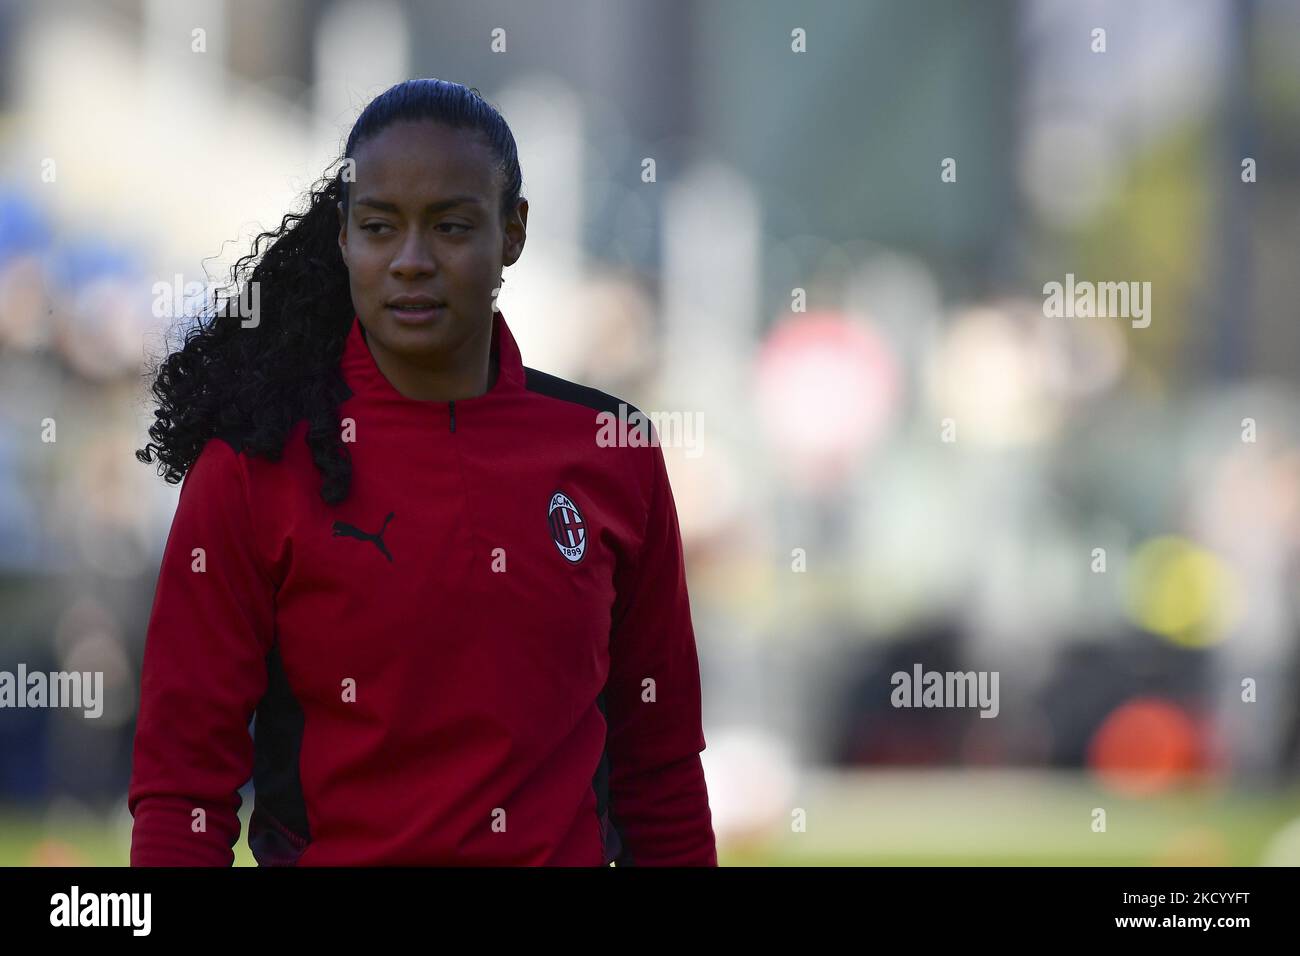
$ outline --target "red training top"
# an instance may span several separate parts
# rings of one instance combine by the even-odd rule
[[[185,477],[163,558],[147,633],[129,805],[134,820],[131,865],[232,865],[242,787],[252,776],[255,795],[248,845],[264,865],[716,865],[715,841],[703,772],[700,680],[676,510],[656,432],[628,405],[623,433],[646,440],[610,446],[597,435],[622,403],[605,393],[527,368],[500,311],[492,319],[498,378],[486,395],[449,402],[411,400],[400,394],[378,369],[355,317],[340,366],[351,395],[340,407],[354,474],[347,500],[328,506],[299,421],[278,462],[246,455],[235,436],[210,439]]]

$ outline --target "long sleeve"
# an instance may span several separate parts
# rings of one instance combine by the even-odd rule
[[[622,848],[615,865],[717,866],[716,844],[700,753],[706,745],[701,722],[701,691],[698,658],[690,611],[678,519],[661,448],[655,443],[645,449],[652,470],[646,531],[638,555],[616,574],[617,593],[610,643],[610,675],[606,693],[611,819],[621,838]]]
[[[258,555],[244,464],[225,440],[211,439],[186,474],[165,549],[146,636],[128,806],[133,819],[131,866],[231,866],[239,833],[240,788],[251,778],[254,751],[248,725],[267,684],[266,657],[274,641],[274,588]]]

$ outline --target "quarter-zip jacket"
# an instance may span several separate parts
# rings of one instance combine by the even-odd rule
[[[502,312],[496,311],[491,336],[498,377],[485,395],[448,402],[408,400],[379,371],[355,317],[339,367],[350,392],[340,411],[354,478],[346,501],[328,506],[299,421],[278,462],[247,455],[234,435],[210,439],[185,476],[164,552],[146,637],[129,806],[134,818],[131,865],[231,865],[239,831],[240,787],[254,779],[249,845],[260,865],[716,865],[715,842],[702,767],[701,688],[676,511],[659,442],[599,442],[599,412],[619,413],[619,398],[525,367]]]

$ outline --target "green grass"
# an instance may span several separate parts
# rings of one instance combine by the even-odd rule
[[[806,831],[792,833],[789,821],[748,848],[732,848],[725,862],[732,865],[1032,865],[1138,866],[1161,865],[1256,865],[1267,860],[1300,864],[1300,832],[1294,827],[1279,841],[1279,831],[1300,821],[1300,784],[1283,790],[1253,792],[1210,786],[1176,789],[1151,798],[1132,798],[1106,792],[1084,774],[1001,771],[929,771],[810,775],[802,781],[794,803],[806,812]],[[1093,832],[1093,808],[1105,809],[1105,832]]]
[[[123,807],[118,815],[107,818],[89,813],[77,807],[58,806],[43,814],[0,808],[0,867],[60,865],[108,867],[129,865],[130,841],[130,818]],[[241,839],[235,848],[235,866],[256,866],[245,841],[247,821],[251,808],[247,803],[241,810]]]
[[[789,816],[776,817],[763,832],[743,842],[723,840],[719,860],[724,865],[761,866],[954,865],[1102,866],[1195,865],[1255,865],[1265,862],[1300,863],[1300,789],[1246,791],[1203,786],[1139,800],[1107,793],[1081,774],[995,771],[815,773],[801,779],[790,802],[805,813],[806,831],[792,833]],[[0,866],[40,865],[45,862],[92,866],[126,866],[129,859],[130,820],[123,811],[107,820],[67,808],[52,808],[44,814],[0,810]],[[255,865],[243,836],[236,848],[236,865]],[[1092,812],[1097,806],[1106,810],[1106,832],[1092,832]],[[240,814],[246,827],[249,805]],[[726,819],[715,806],[715,819]],[[1278,834],[1290,824],[1287,838]]]

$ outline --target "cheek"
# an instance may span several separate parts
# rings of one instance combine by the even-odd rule
[[[363,246],[353,246],[350,250],[348,270],[350,281],[354,297],[370,294],[377,294],[387,270],[387,262],[386,257],[374,249]]]
[[[465,244],[450,252],[444,259],[445,265],[455,272],[463,287],[475,289],[493,286],[499,273],[500,265],[499,253],[494,260],[495,247],[487,242],[477,242],[472,244]]]

